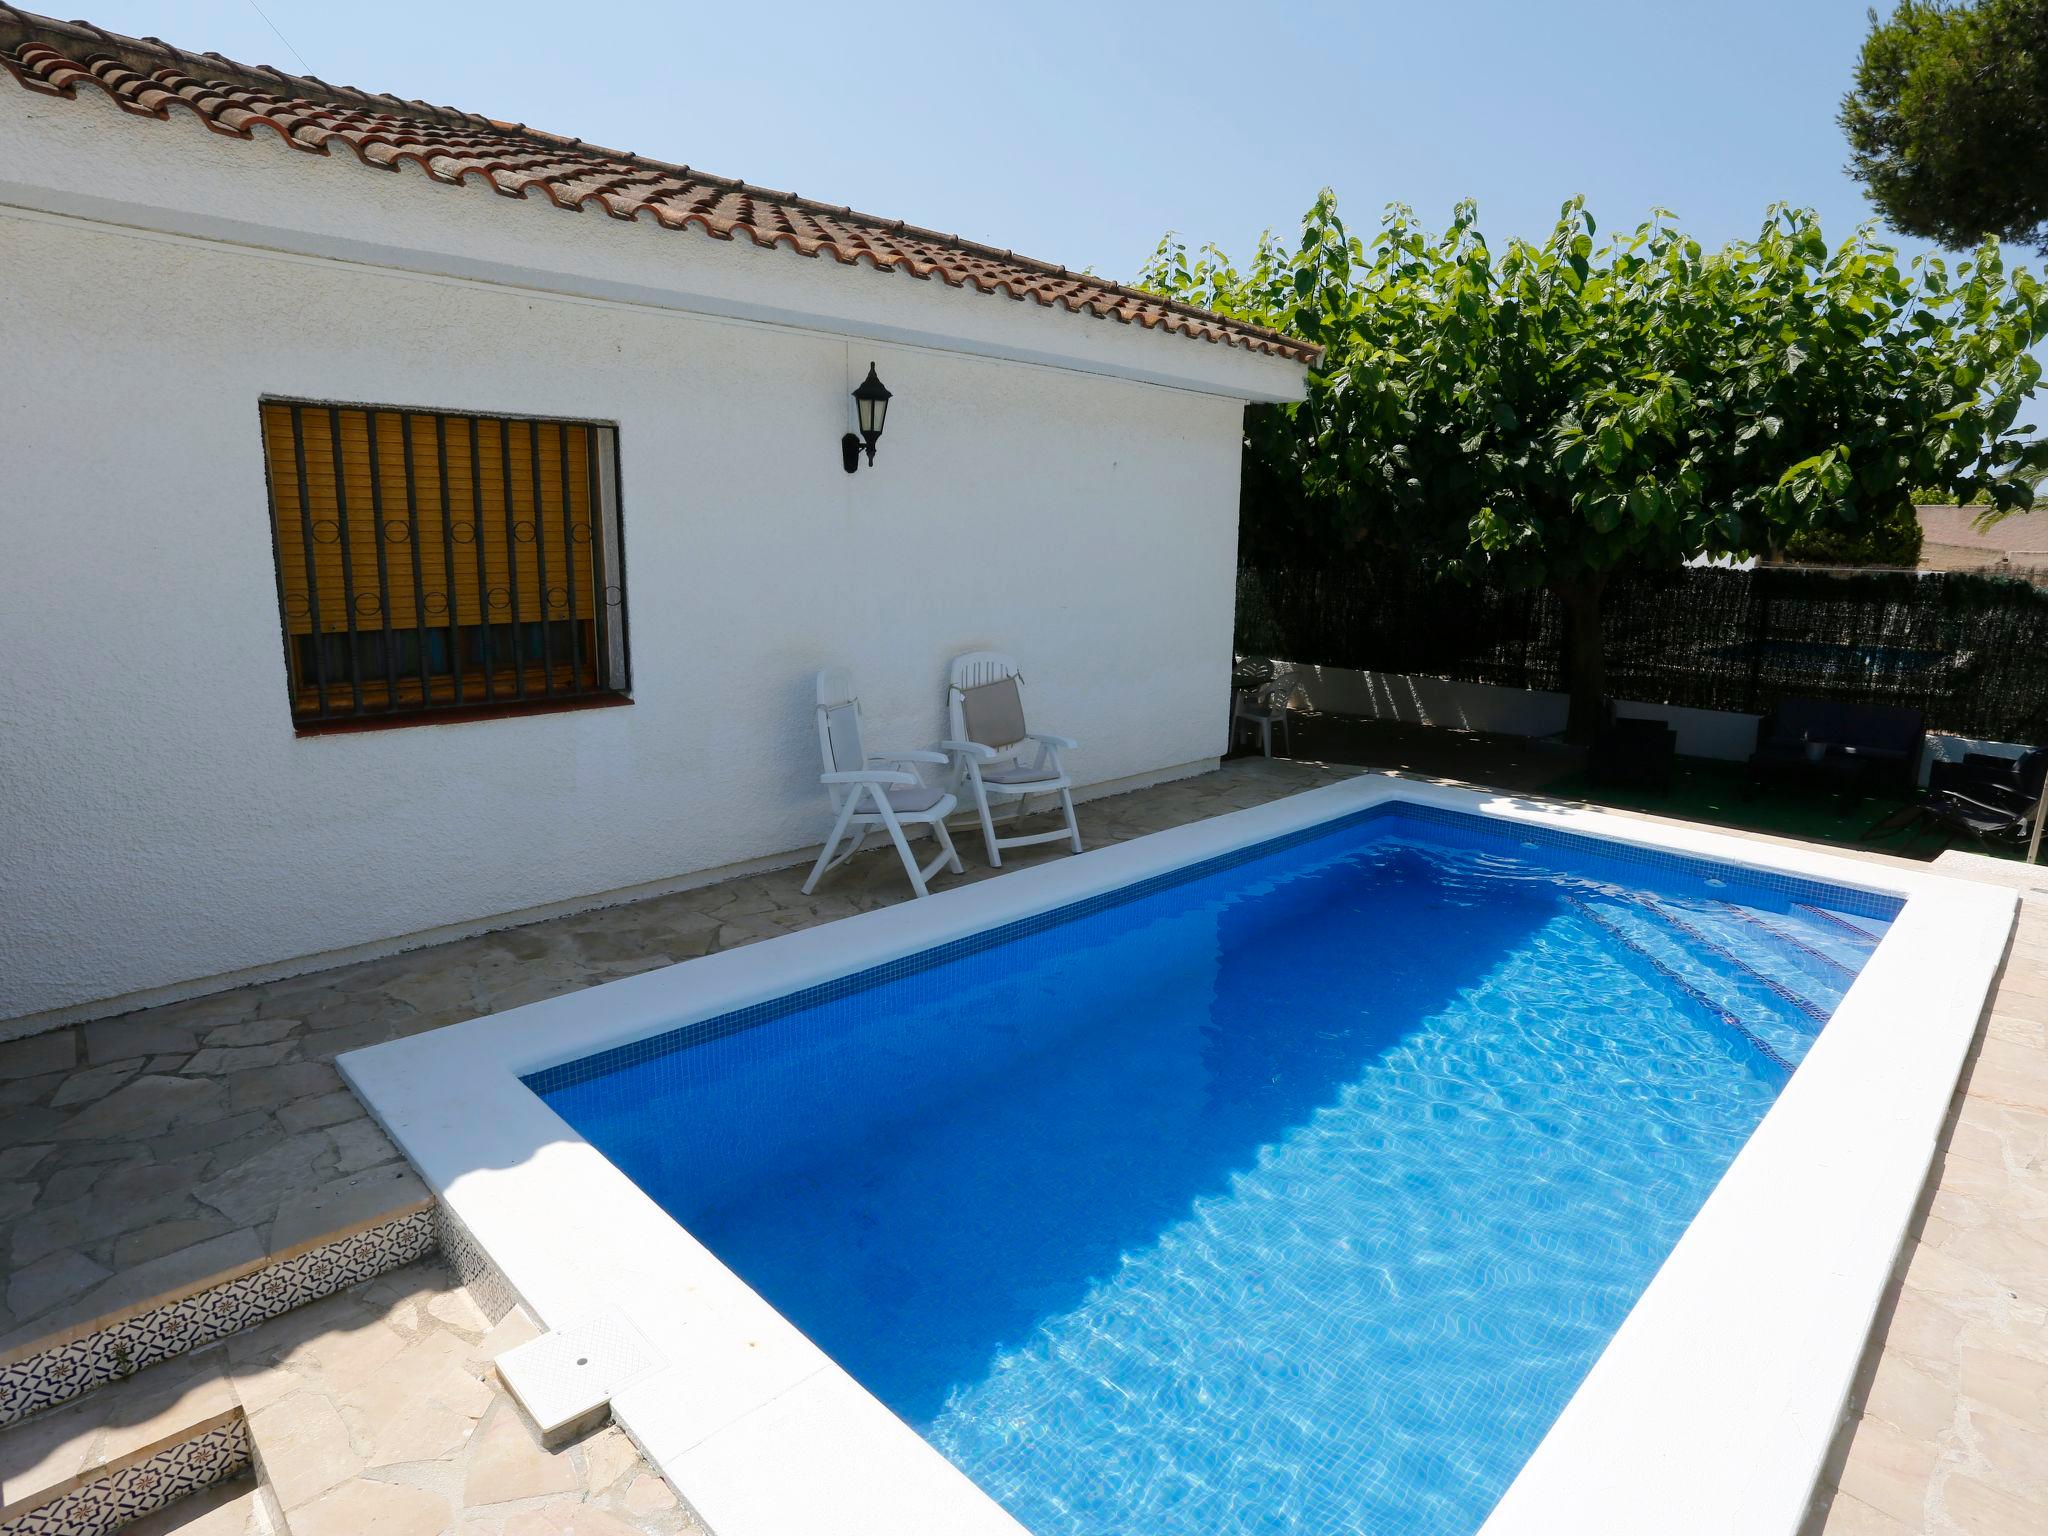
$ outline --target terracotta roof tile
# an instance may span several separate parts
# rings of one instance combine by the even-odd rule
[[[328,155],[338,144],[370,166],[397,172],[410,165],[447,185],[479,181],[508,198],[538,193],[564,209],[595,209],[625,221],[647,216],[673,229],[696,229],[718,239],[748,238],[759,244],[930,279],[1309,363],[1318,350],[1297,339],[946,234],[876,217],[468,113],[227,60],[216,54],[191,54],[156,39],[123,37],[87,23],[57,21],[0,4],[0,63],[25,90],[72,99],[85,85],[101,89],[126,111],[162,119],[183,108],[216,133],[246,139],[265,129],[300,151]]]

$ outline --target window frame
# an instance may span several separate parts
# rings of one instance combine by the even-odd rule
[[[264,393],[257,398],[256,426],[265,487],[264,509],[269,532],[288,716],[296,736],[313,736],[617,707],[633,704],[627,559],[618,422],[603,418],[437,407]],[[501,433],[521,423],[528,427],[528,449],[538,475],[539,427],[578,428],[588,433],[585,452],[590,484],[588,500],[593,572],[606,578],[591,591],[595,686],[557,693],[548,674],[544,692],[524,695],[529,663],[519,662],[516,674],[521,696],[500,695],[486,670],[487,696],[435,704],[423,673],[418,703],[365,705],[364,688],[386,689],[392,671],[365,684],[359,674],[323,685],[343,697],[319,714],[303,714],[300,701],[305,686],[297,651],[302,641],[342,638],[346,647],[387,632],[383,624],[361,630],[353,623],[327,633],[315,627],[304,634],[293,631],[280,520],[283,515],[265,418],[274,406],[294,413],[296,453],[304,453],[303,420],[314,411],[322,414],[332,432],[346,412],[360,416],[370,440],[377,439],[379,418],[397,417],[402,435],[409,442],[412,419],[467,422],[472,435],[481,423],[496,423]],[[547,565],[544,558],[540,570],[543,613],[532,619],[494,617],[488,606],[490,588],[480,590],[478,623],[462,624],[452,611],[455,605],[449,593],[440,594],[450,623],[389,629],[390,636],[417,635],[422,649],[433,631],[495,631],[515,624],[529,627],[577,622],[573,611],[564,619],[552,619],[545,613]],[[450,673],[460,694],[463,666],[454,653],[460,641],[450,637]],[[442,491],[436,469],[436,504],[447,538],[457,525],[439,501]],[[415,586],[416,619],[424,617],[432,593]],[[385,525],[396,520],[387,515],[377,524],[380,563],[388,549]],[[388,609],[392,591],[387,574],[380,574],[379,608]],[[417,510],[409,497],[405,522],[416,524]],[[508,465],[513,452],[507,437],[499,445]],[[337,520],[337,535],[346,561],[348,545]],[[330,439],[330,453],[338,457],[339,439]],[[516,605],[516,593],[507,588],[508,605]],[[309,580],[317,600],[318,580]],[[300,515],[310,520],[309,509],[300,507]],[[509,485],[500,492],[511,503]],[[452,575],[444,574],[444,585],[452,585]],[[498,643],[494,632],[485,649]],[[517,559],[515,547],[504,558]],[[510,544],[522,543],[513,532]]]

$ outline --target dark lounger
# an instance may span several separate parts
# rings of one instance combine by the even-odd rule
[[[1761,725],[1758,747],[1749,761],[1753,777],[1823,782],[1853,796],[1869,789],[1910,796],[1916,786],[1925,733],[1923,717],[1919,709],[1805,698],[1783,699]]]

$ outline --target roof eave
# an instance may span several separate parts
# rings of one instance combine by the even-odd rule
[[[191,54],[157,38],[128,38],[86,23],[56,21],[0,3],[0,62],[24,89],[75,98],[79,84],[92,83],[128,110],[167,119],[170,105],[186,106],[211,128],[238,138],[249,134],[215,122],[197,105],[170,92],[154,109],[123,100],[122,85],[87,69],[53,84],[16,66],[13,56],[26,47],[55,50],[58,41],[89,46],[92,62],[107,58],[145,82],[166,67],[262,94],[284,92],[310,106],[355,108],[430,124],[500,134],[608,171],[615,166],[703,185],[770,205],[948,251],[968,259],[957,272],[941,273],[946,281],[1099,318],[1107,318],[1313,367],[1320,350],[1293,337],[1194,308],[1168,298],[898,220],[888,220],[622,151],[616,151],[471,113],[343,86],[265,66],[248,66],[212,53]],[[539,189],[559,206],[581,207],[592,201],[617,218],[650,214],[671,228],[692,227],[724,239],[741,233],[760,245],[786,244],[806,255],[829,255],[844,265],[906,266],[907,258],[878,259],[874,249],[846,249],[831,241],[800,242],[784,230],[739,223],[715,229],[710,220],[670,216],[652,204],[621,210],[593,193],[566,204],[543,179]],[[348,136],[329,132],[310,145],[273,122],[287,144],[321,153],[337,138],[378,169],[398,169],[397,161],[374,161]],[[435,180],[463,181],[469,175],[439,176],[426,155],[404,155]],[[530,185],[506,186],[488,168],[484,174],[496,191],[523,197]],[[999,263],[1011,280],[984,280],[976,262]],[[1032,288],[1031,278],[1054,285],[1052,292]]]

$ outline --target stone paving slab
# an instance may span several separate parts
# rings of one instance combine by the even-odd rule
[[[273,1248],[328,1205],[358,1210],[377,1175],[403,1171],[394,1151],[342,1087],[331,1060],[349,1050],[908,898],[892,853],[863,855],[806,900],[796,868],[137,1013],[0,1046],[0,1217],[11,1237],[0,1257],[0,1328],[16,1345],[88,1313],[119,1273],[200,1284],[222,1257]],[[2048,1532],[2048,891],[2027,894],[2009,965],[1958,1094],[1942,1152],[1809,1530],[1836,1536]],[[347,1433],[336,1482],[299,1501],[308,1530],[427,1530],[453,1510],[486,1536],[546,1536],[656,1529],[618,1512],[634,1480],[612,1482],[604,1505],[550,1490],[565,1474],[537,1461],[486,1406],[450,1455],[384,1462],[396,1418],[425,1446],[447,1445],[465,1408],[350,1401],[346,1360],[352,1350],[390,1350],[392,1342],[324,1303],[264,1326],[311,1328],[302,1357],[235,1377],[244,1401],[278,1407],[291,1392],[319,1391],[333,1416],[312,1400],[265,1421],[272,1444],[332,1444],[335,1417]],[[1238,759],[1218,773],[1084,805],[1083,834],[1096,846],[1252,805],[1357,772],[1349,767]],[[467,1503],[472,1471],[483,1494],[494,1484],[527,1491],[477,1511]],[[973,839],[960,840],[970,880],[990,876]],[[1062,856],[1036,848],[1011,854],[1011,866]],[[1979,873],[1959,855],[1942,872]],[[217,1536],[245,1536],[226,1514]],[[360,1495],[318,1502],[344,1485]]]
[[[91,1394],[76,1404],[34,1417],[0,1432],[0,1521],[20,1513],[225,1422],[237,1411],[236,1399],[225,1377],[225,1359],[216,1353],[180,1359]]]
[[[494,1375],[490,1361],[535,1331],[518,1311],[493,1327],[442,1261],[423,1261],[257,1326],[208,1349],[150,1369],[68,1407],[0,1430],[0,1478],[8,1511],[28,1507],[237,1415],[245,1417],[261,1490],[250,1484],[151,1517],[163,1531],[190,1530],[197,1536],[445,1536],[702,1536],[703,1529],[616,1427],[607,1426],[550,1451]]]
[[[120,1536],[278,1536],[275,1525],[269,1517],[252,1477],[245,1476],[198,1493],[168,1508],[123,1527]]]
[[[800,894],[805,868],[792,868],[101,1020],[0,1046],[0,1360],[20,1356],[56,1334],[174,1297],[326,1234],[402,1209],[425,1192],[334,1070],[335,1055],[908,899],[911,891],[892,852],[877,849],[829,876],[813,898]],[[1246,759],[1213,773],[1083,804],[1083,835],[1095,847],[1252,805],[1356,773],[1359,769]],[[992,877],[976,837],[959,839],[967,874],[940,876],[937,888]],[[1005,869],[1065,856],[1056,847],[1012,850]]]
[[[2011,951],[1959,1087],[1913,1231],[1880,1314],[1841,1437],[1806,1531],[1816,1536],[2039,1536],[2048,1531],[2048,894],[2024,894]]]
[[[428,1261],[398,1271],[228,1339],[224,1375],[246,1411],[259,1478],[290,1536],[437,1536],[457,1530],[479,1536],[699,1536],[703,1529],[615,1426],[550,1451],[489,1368],[489,1361],[534,1333],[533,1325],[516,1311],[493,1327],[442,1262]]]

